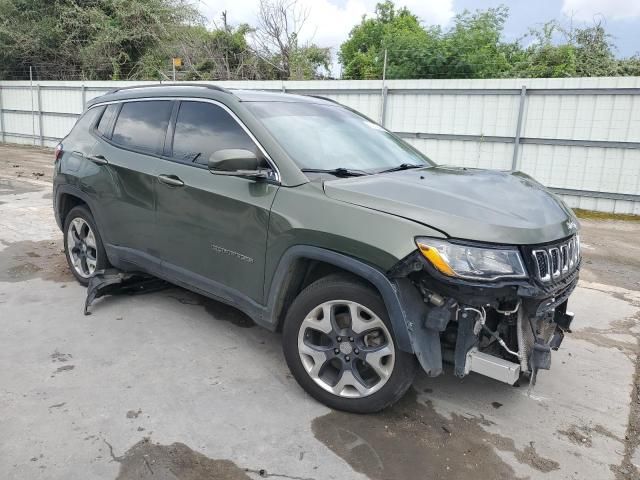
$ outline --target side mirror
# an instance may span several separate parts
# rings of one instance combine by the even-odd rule
[[[257,157],[254,152],[242,149],[225,149],[214,152],[208,160],[208,167],[211,173],[219,175],[237,176],[257,179],[258,178],[267,178],[268,169],[263,168],[262,162]]]

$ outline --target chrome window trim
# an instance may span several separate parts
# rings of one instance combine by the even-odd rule
[[[265,157],[269,165],[275,173],[275,181],[280,184],[282,180],[281,174],[276,164],[253,134],[231,109],[230,109],[224,104],[216,100],[196,97],[166,96],[168,97],[151,97],[124,99],[107,101],[97,103],[90,106],[88,110],[97,107],[105,105],[141,101],[156,101],[160,100],[173,101],[194,101],[213,104],[220,107],[228,113],[245,132],[260,150]]]

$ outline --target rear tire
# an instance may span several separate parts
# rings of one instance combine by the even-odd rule
[[[378,292],[356,278],[343,275],[330,275],[315,282],[302,291],[294,301],[287,313],[283,330],[283,348],[286,361],[295,379],[312,397],[332,408],[355,413],[370,413],[379,411],[398,401],[406,392],[411,385],[417,369],[417,363],[414,355],[400,350],[396,343],[386,309]]]
[[[107,268],[109,264],[100,235],[92,215],[88,208],[82,204],[71,209],[64,220],[64,249],[69,268],[79,283],[86,286],[94,272]]]

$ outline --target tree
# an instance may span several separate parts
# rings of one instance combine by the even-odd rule
[[[256,45],[256,54],[273,68],[273,72],[278,79],[302,79],[315,78],[323,76],[322,68],[328,73],[331,60],[330,49],[320,47],[314,44],[307,44],[301,45],[299,39],[301,31],[308,17],[308,11],[300,8],[296,0],[260,0],[260,4],[257,27],[254,33]]]
[[[75,78],[98,79],[140,78],[144,69],[141,61],[149,51],[159,48],[174,37],[176,30],[185,24],[199,22],[201,16],[188,0],[0,0],[0,42],[3,46],[0,53],[2,62],[0,69],[4,78],[23,78],[31,65],[40,79],[71,79]]]
[[[421,26],[417,17],[404,8],[396,10],[393,2],[387,0],[382,3],[378,3],[375,10],[375,18],[363,17],[360,24],[352,29],[347,40],[340,47],[338,57],[343,66],[343,78],[367,79],[372,78],[380,78],[382,74],[384,50],[391,51],[389,67],[390,79],[400,75],[406,77],[412,75],[413,54],[418,51],[425,52],[425,47],[429,42],[429,37],[427,33]]]
[[[388,78],[484,78],[488,76],[505,76],[510,68],[510,58],[516,50],[513,45],[501,43],[500,38],[504,23],[508,15],[508,9],[504,7],[473,12],[465,11],[456,17],[452,29],[445,31],[438,27],[424,28],[415,15],[405,8],[397,10],[391,0],[377,4],[375,18],[363,18],[360,24],[353,28],[348,39],[340,47],[339,58],[343,66],[344,78],[380,78],[383,66],[384,49],[388,51]]]

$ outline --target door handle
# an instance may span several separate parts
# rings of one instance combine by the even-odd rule
[[[172,186],[176,186],[176,187],[185,185],[184,184],[184,183],[181,179],[174,175],[170,175],[162,174],[157,177],[159,181],[167,185]]]
[[[90,161],[98,165],[105,165],[109,163],[105,157],[101,155],[97,155],[93,156],[88,156],[84,157],[86,158]]]

